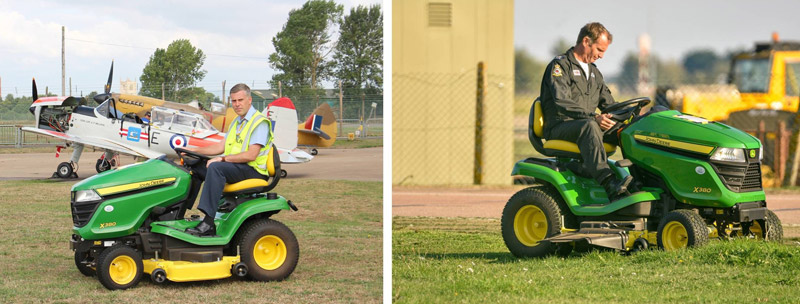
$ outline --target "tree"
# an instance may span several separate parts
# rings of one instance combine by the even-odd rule
[[[368,7],[360,5],[350,10],[350,14],[345,17],[340,28],[340,33],[333,57],[336,64],[334,75],[341,80],[347,95],[355,95],[375,93],[382,91],[383,57],[383,17],[379,4]]]
[[[532,56],[524,49],[515,49],[515,56],[514,68],[515,78],[515,94],[533,94],[538,95],[540,91],[542,77],[547,64],[538,60]]]
[[[206,74],[206,71],[201,69],[205,59],[205,56],[202,50],[195,48],[186,38],[173,41],[166,49],[157,49],[151,57],[144,69],[141,77],[142,87],[140,91],[140,95],[158,98],[162,97],[161,87],[164,83],[164,95],[168,98],[177,101],[177,92],[187,88],[193,87],[196,82],[202,80]]]
[[[565,38],[561,37],[556,41],[556,42],[551,49],[551,55],[556,56],[563,54],[570,48],[574,46],[574,44],[569,42]]]
[[[332,1],[320,0],[310,0],[299,9],[290,11],[288,19],[282,30],[271,40],[276,51],[269,56],[270,66],[277,71],[270,82],[271,86],[277,90],[279,80],[283,84],[285,95],[301,94],[302,88],[310,87],[313,92],[321,82],[329,78],[333,71],[333,62],[326,59],[335,46],[331,45],[331,36],[340,21],[343,11],[343,6]]]
[[[708,84],[716,82],[718,75],[726,70],[726,59],[719,57],[713,50],[695,50],[685,54],[683,61],[683,67],[688,75],[689,81],[693,83]]]

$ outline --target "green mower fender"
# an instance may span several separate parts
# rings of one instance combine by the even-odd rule
[[[217,227],[217,237],[200,237],[186,233],[185,229],[195,227],[201,221],[194,221],[180,220],[155,222],[151,223],[152,232],[169,236],[197,245],[206,246],[211,246],[224,245],[229,243],[242,224],[249,218],[256,215],[269,212],[291,209],[288,201],[283,197],[279,195],[276,199],[268,199],[265,197],[257,198],[243,203],[236,207],[232,212],[223,214],[214,220]]]
[[[655,188],[648,188],[619,200],[609,203],[605,190],[592,179],[583,178],[575,175],[570,172],[558,172],[546,166],[527,162],[523,160],[516,163],[512,171],[512,175],[532,177],[541,182],[546,182],[553,186],[560,194],[572,213],[579,216],[598,216],[608,214],[639,202],[659,200],[663,190]],[[616,169],[621,176],[629,174],[625,168],[616,167],[613,160],[609,160],[612,169]]]

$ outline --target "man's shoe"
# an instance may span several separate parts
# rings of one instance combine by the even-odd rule
[[[613,176],[604,184],[604,188],[610,199],[611,198],[618,198],[622,194],[626,192],[628,185],[633,181],[633,177],[629,175],[624,178],[620,179],[615,176]]]
[[[189,228],[184,232],[198,236],[215,236],[216,234],[216,228],[214,224],[209,224],[204,221],[203,221],[194,228]]]

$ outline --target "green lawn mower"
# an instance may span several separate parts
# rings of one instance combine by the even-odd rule
[[[503,238],[511,253],[519,257],[537,257],[555,253],[568,254],[574,249],[584,249],[595,246],[630,252],[656,246],[668,250],[702,246],[712,238],[744,237],[767,240],[780,240],[783,234],[781,222],[767,206],[761,180],[762,145],[758,139],[742,131],[724,124],[666,109],[653,110],[639,117],[640,110],[651,102],[649,98],[637,98],[610,106],[603,112],[612,114],[616,125],[605,132],[618,132],[623,160],[608,160],[609,165],[619,178],[633,176],[633,181],[621,199],[609,201],[604,188],[596,181],[579,171],[581,159],[577,144],[565,141],[542,139],[543,118],[539,99],[535,100],[530,113],[529,139],[536,150],[549,158],[527,158],[516,163],[511,174],[533,180],[536,185],[515,193],[504,207],[501,224]],[[617,147],[606,143],[606,152],[613,153]]]
[[[236,276],[261,281],[284,280],[295,270],[299,256],[299,247],[296,237],[288,227],[269,217],[283,210],[298,210],[292,202],[271,191],[280,179],[280,162],[275,146],[271,150],[268,164],[270,179],[250,179],[226,186],[215,221],[217,236],[201,237],[186,233],[185,229],[194,227],[201,222],[199,217],[184,218],[186,210],[195,202],[190,194],[191,178],[189,167],[208,157],[179,148],[175,151],[185,153],[177,164],[163,157],[101,173],[74,185],[71,192],[71,207],[74,225],[71,245],[78,270],[86,276],[96,275],[104,287],[113,290],[134,287],[146,273],[155,283],[212,280]]]

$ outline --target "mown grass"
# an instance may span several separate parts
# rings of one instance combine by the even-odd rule
[[[33,181],[0,181],[0,261],[0,303],[58,302],[73,303],[126,303],[139,302],[162,303],[357,303],[376,303],[382,301],[382,187],[380,182],[296,180],[286,179],[277,188],[277,192],[292,200],[299,207],[299,212],[282,212],[272,217],[287,225],[297,236],[300,246],[300,260],[294,273],[284,282],[251,282],[232,278],[212,281],[155,285],[146,277],[133,289],[112,292],[104,288],[95,277],[84,277],[75,268],[68,241],[71,234],[72,220],[69,208],[69,191],[74,182],[45,180]]]
[[[783,244],[749,240],[715,241],[704,247],[674,252],[650,250],[625,256],[611,251],[592,251],[588,253],[573,253],[565,258],[518,259],[509,253],[502,240],[499,219],[431,218],[394,217],[393,222],[393,277],[392,300],[397,303],[684,303],[753,303],[758,302],[781,303],[800,303],[800,248],[795,241],[788,241]]]
[[[339,138],[341,139],[337,139],[333,146],[330,148],[347,149],[368,148],[375,147],[379,147],[383,146],[383,138],[369,138],[363,139],[359,138],[354,140],[343,139]]]

